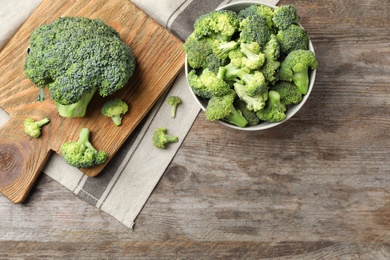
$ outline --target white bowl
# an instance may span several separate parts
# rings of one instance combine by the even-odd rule
[[[309,97],[314,85],[316,73],[316,69],[310,71],[309,80],[309,85],[307,94],[303,95],[302,101],[298,104],[289,106],[286,112],[286,117],[283,121],[273,123],[269,122],[263,122],[255,126],[239,127],[227,122],[222,120],[218,120],[218,122],[228,127],[240,130],[248,131],[252,131],[263,130],[271,128],[281,124],[285,122],[296,114],[303,106]],[[276,6],[261,2],[262,1],[242,1],[225,5],[218,8],[215,10],[231,10],[237,12],[251,5],[256,4],[264,5],[270,7],[274,9],[277,8]],[[192,95],[202,110],[205,111],[207,106],[207,101],[200,97],[196,96],[189,85],[187,84],[189,88]],[[185,57],[185,71],[186,77],[191,69],[187,61],[187,54]],[[309,38],[309,48],[314,54],[314,49],[311,41]],[[187,82],[188,84],[188,77]]]

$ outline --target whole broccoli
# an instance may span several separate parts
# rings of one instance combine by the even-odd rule
[[[223,76],[223,71],[222,66],[218,74],[216,74],[208,69],[204,69],[199,76],[195,70],[191,70],[188,74],[188,81],[190,86],[195,94],[200,97],[206,98],[210,98],[214,96],[222,96],[228,93],[231,87],[224,81]]]
[[[167,134],[167,129],[165,128],[157,128],[154,133],[152,137],[152,142],[154,146],[160,149],[164,149],[168,143],[173,143],[178,142],[178,137],[171,135]]]
[[[286,108],[285,103],[281,102],[279,93],[275,91],[271,90],[268,94],[267,104],[266,104],[265,108],[256,112],[257,115],[261,120],[269,122],[279,122],[285,119],[286,117],[286,113],[285,115]]]
[[[265,107],[265,103],[268,98],[268,91],[263,92],[265,93],[255,95],[250,97],[247,93],[246,85],[245,85],[238,82],[234,83],[234,89],[239,99],[245,102],[247,109],[256,112],[264,108]]]
[[[273,11],[274,15],[272,19],[275,26],[280,30],[286,29],[289,25],[294,24],[298,24],[300,19],[300,18],[297,13],[295,6],[291,5],[282,5],[280,6]]]
[[[309,48],[309,38],[306,31],[301,27],[298,25],[293,24],[282,30],[279,30],[276,36],[277,39],[280,45],[281,51],[284,53],[288,53],[294,50],[308,50]]]
[[[61,116],[66,117],[83,117],[90,102],[96,91],[103,97],[113,93],[125,86],[134,71],[136,62],[130,47],[120,39],[119,33],[99,19],[91,19],[83,17],[60,17],[51,23],[42,25],[33,32],[30,39],[30,47],[25,63],[25,75],[40,88],[47,86]]]
[[[301,93],[295,85],[294,83],[290,82],[283,81],[279,81],[272,86],[270,90],[272,90],[278,92],[280,96],[281,102],[282,102],[286,105],[297,104],[301,102],[303,97]]]
[[[178,96],[170,96],[167,98],[167,102],[171,107],[170,114],[172,118],[175,118],[176,116],[177,107],[182,101],[180,97]]]
[[[248,123],[246,119],[242,115],[241,111],[235,109],[233,103],[236,97],[236,93],[232,89],[229,94],[219,97],[215,96],[210,99],[207,105],[205,113],[206,118],[210,121],[221,120],[225,120],[231,123],[240,127],[245,127]]]
[[[93,146],[89,140],[90,130],[87,128],[82,128],[80,132],[78,142],[69,141],[64,143],[61,147],[61,152],[63,157],[68,164],[78,168],[90,168],[96,166],[105,162],[109,154],[104,151],[99,151]]]
[[[104,116],[109,117],[110,117],[116,126],[120,126],[122,123],[123,116],[127,113],[129,108],[126,102],[118,98],[114,98],[114,99],[109,100],[104,103],[101,111]]]
[[[229,41],[234,34],[238,30],[239,24],[239,20],[236,12],[228,10],[217,10],[210,12],[201,16],[195,21],[194,26],[194,30],[195,34],[198,39],[205,37],[218,40],[225,41]]]
[[[310,50],[296,50],[289,53],[284,60],[281,65],[280,72],[279,77],[280,75],[280,80],[291,82],[292,81],[298,88],[302,95],[308,93],[309,79],[309,69],[316,69],[318,65],[318,62],[316,58],[314,53]]]
[[[24,122],[24,132],[31,137],[36,138],[40,136],[41,134],[41,127],[46,124],[50,122],[51,121],[47,118],[41,119],[43,120],[35,121],[35,120],[31,118],[27,118]]]

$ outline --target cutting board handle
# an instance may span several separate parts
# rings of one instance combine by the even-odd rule
[[[45,164],[45,163],[49,156],[50,150],[42,137],[42,136],[46,134],[43,126],[42,130],[42,134],[39,138],[32,138],[25,134],[23,128],[24,118],[12,118],[0,128],[0,192],[6,197],[14,203],[20,203],[24,201]]]

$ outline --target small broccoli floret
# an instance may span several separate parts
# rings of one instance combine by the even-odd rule
[[[178,142],[178,137],[171,135],[167,134],[167,129],[165,128],[157,128],[154,133],[153,137],[152,138],[152,142],[154,146],[160,149],[165,149],[167,144],[172,143]]]
[[[256,112],[253,111],[248,109],[246,103],[240,99],[236,99],[234,103],[234,107],[241,112],[243,116],[247,121],[248,122],[247,126],[254,126],[259,124],[260,122],[260,120],[257,115]]]
[[[286,113],[285,115],[286,108],[285,104],[281,102],[279,93],[271,90],[268,94],[268,98],[267,103],[264,109],[261,110],[256,112],[258,117],[262,120],[264,121],[271,122],[279,122],[285,119],[286,117]]]
[[[251,43],[242,43],[240,44],[240,48],[241,52],[246,56],[242,58],[242,66],[244,66],[251,70],[256,70],[260,68],[264,64],[265,60],[265,56],[264,54],[260,52],[260,46],[257,42],[253,42]]]
[[[123,116],[127,113],[129,108],[127,104],[127,103],[120,99],[117,98],[106,101],[103,105],[102,110],[102,114],[107,117],[110,117],[116,126],[120,126],[122,123]]]
[[[257,42],[260,46],[263,46],[268,41],[271,34],[271,32],[267,26],[267,22],[265,18],[261,16],[251,16],[244,19],[240,22],[240,29],[239,27],[240,32],[239,36],[241,42],[249,43],[253,42]]]
[[[254,95],[256,96],[250,96],[247,94],[246,87],[245,85],[238,82],[234,83],[234,89],[239,99],[245,102],[247,109],[256,112],[264,108],[265,106],[266,101],[268,98],[268,91],[263,92],[265,93]]]
[[[228,93],[231,88],[223,78],[223,67],[220,68],[218,75],[206,68],[198,75],[195,70],[191,70],[188,74],[188,81],[190,86],[196,95],[205,98],[210,98],[214,96],[222,96]]]
[[[280,46],[274,34],[272,34],[269,41],[265,44],[262,50],[265,56],[265,60],[264,64],[260,69],[260,70],[263,74],[266,80],[272,84],[274,84],[277,80],[278,82],[278,69],[280,68],[280,64],[281,64],[279,60],[280,54]]]
[[[98,151],[91,143],[89,139],[90,134],[90,130],[87,128],[82,128],[80,132],[78,142],[69,141],[64,143],[61,147],[61,152],[63,157],[68,164],[78,168],[89,168],[94,167],[105,162],[109,154],[104,151]]]
[[[180,97],[178,96],[169,96],[167,99],[167,103],[171,106],[171,110],[170,113],[172,118],[175,118],[176,116],[177,107],[182,101]]]
[[[211,12],[210,12],[199,17],[195,22],[194,26],[194,30],[195,34],[198,39],[205,37],[213,39],[225,41],[229,41],[233,35],[237,30],[239,26],[239,22],[238,18],[237,13],[229,10],[216,10]]]
[[[298,88],[301,94],[307,94],[308,90],[309,82],[309,69],[316,69],[318,65],[318,62],[313,52],[309,50],[297,50],[290,52],[284,60],[281,65],[279,76],[280,76],[280,80],[291,82],[292,81]]]
[[[294,24],[298,24],[300,19],[301,18],[297,15],[297,11],[294,5],[281,5],[281,6],[274,10],[274,15],[273,19],[272,19],[275,26],[280,30],[287,28],[289,25]]]
[[[229,94],[219,97],[214,97],[210,99],[206,108],[205,114],[206,118],[210,121],[221,120],[225,120],[231,123],[240,127],[245,127],[248,123],[239,110],[236,110],[233,104],[234,100],[235,100],[236,94],[232,89]]]
[[[247,94],[252,97],[263,93],[267,91],[268,91],[268,86],[264,76],[260,71],[254,71],[252,72],[245,68],[241,68],[237,73],[237,76],[245,83],[246,89]]]
[[[274,15],[273,10],[273,9],[267,6],[258,4],[252,4],[246,8],[241,10],[238,14],[239,19],[242,20],[248,17],[259,16],[265,17],[266,23],[270,31],[273,31],[274,29],[273,21],[272,20]]]
[[[279,30],[276,36],[281,48],[282,53],[288,53],[294,50],[308,50],[309,38],[306,31],[298,25],[293,24],[282,30]]]
[[[302,95],[296,86],[291,82],[282,81],[278,81],[274,86],[272,86],[270,90],[273,90],[279,93],[281,101],[282,102],[286,105],[297,104],[301,102],[303,97],[302,96]]]
[[[24,122],[24,132],[31,137],[36,138],[40,136],[41,134],[41,127],[46,124],[50,122],[51,121],[47,118],[41,119],[43,120],[35,121],[35,120],[31,118],[27,118]]]
[[[186,40],[184,44],[183,43],[183,48],[187,55],[187,61],[190,66],[194,69],[202,68],[206,68],[209,62],[208,59],[209,55],[213,54],[213,49],[209,39],[205,38],[201,39],[197,39],[195,35],[195,33],[192,33]]]
[[[215,54],[217,58],[224,60],[224,59],[228,58],[229,52],[235,49],[239,46],[238,42],[234,41],[223,42],[219,41],[214,41],[212,45],[214,54]]]

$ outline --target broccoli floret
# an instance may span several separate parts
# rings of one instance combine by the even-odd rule
[[[170,114],[172,118],[175,118],[176,116],[177,107],[182,101],[180,97],[178,96],[170,96],[167,98],[167,102],[171,107]]]
[[[273,10],[273,9],[267,6],[258,4],[252,4],[246,8],[239,11],[238,16],[240,20],[242,20],[248,17],[258,16],[262,16],[266,19],[266,23],[270,31],[274,31],[274,27],[273,22],[272,20],[274,15]]]
[[[298,25],[293,24],[282,30],[279,30],[276,36],[278,41],[280,45],[281,51],[284,53],[288,53],[294,50],[308,50],[309,38],[306,31]]]
[[[154,133],[152,138],[152,142],[154,146],[160,149],[165,149],[166,145],[169,143],[173,143],[178,142],[178,137],[171,135],[167,134],[167,129],[165,128],[157,128]]]
[[[206,68],[198,75],[195,70],[191,70],[188,74],[188,82],[193,91],[197,96],[205,98],[210,98],[214,96],[222,96],[228,93],[231,87],[224,81],[223,76],[223,68],[221,67],[217,75],[215,73]]]
[[[229,52],[235,49],[239,46],[238,42],[234,41],[223,42],[219,41],[214,41],[212,45],[213,47],[213,51],[217,58],[224,60],[224,59],[228,58]]]
[[[241,112],[243,116],[247,121],[248,122],[247,126],[254,126],[259,124],[260,122],[260,120],[257,115],[256,112],[253,111],[248,109],[246,103],[240,99],[236,99],[234,102],[234,107]]]
[[[47,86],[61,116],[66,117],[83,117],[90,102],[95,92],[104,97],[113,93],[125,86],[129,79],[133,74],[136,64],[135,58],[129,46],[120,39],[119,33],[99,19],[91,19],[83,17],[60,17],[51,23],[42,25],[33,32],[30,39],[30,50],[25,61],[25,74],[34,84],[41,88]]]
[[[296,50],[289,53],[284,60],[281,65],[279,76],[280,76],[280,80],[291,82],[292,81],[298,88],[301,94],[307,94],[308,90],[309,82],[309,69],[316,69],[318,65],[318,62],[316,58],[314,53],[310,50]]]
[[[254,42],[250,43],[242,43],[240,44],[240,48],[241,52],[246,56],[242,58],[242,66],[244,66],[251,70],[256,70],[260,68],[264,64],[265,60],[265,56],[264,54],[260,52],[260,47],[258,43],[257,42]]]
[[[256,112],[258,117],[262,120],[264,121],[271,122],[279,122],[285,119],[286,117],[286,113],[285,115],[286,108],[285,104],[281,102],[279,93],[275,91],[272,90],[268,92],[268,97],[265,108]]]
[[[196,38],[195,33],[192,33],[186,40],[184,44],[183,43],[183,48],[187,55],[187,61],[190,66],[195,69],[202,68],[206,68],[208,64],[208,59],[209,55],[213,54],[213,49],[209,39],[205,38],[199,39]]]
[[[228,94],[220,97],[215,96],[210,99],[207,105],[205,113],[206,118],[210,121],[221,120],[225,120],[231,123],[240,127],[245,127],[248,123],[246,119],[242,115],[241,111],[235,109],[233,103],[236,97],[236,93],[232,89]]]
[[[253,42],[257,42],[260,46],[262,46],[267,42],[268,42],[270,35],[272,34],[267,25],[267,22],[265,18],[261,16],[251,16],[244,19],[240,22],[240,26],[239,28],[240,32],[239,37],[241,42],[249,43]]]
[[[237,13],[229,10],[217,10],[210,12],[201,16],[195,21],[194,26],[194,30],[195,34],[198,39],[205,37],[213,39],[225,41],[229,41],[232,37],[234,33],[238,30],[239,24]]]
[[[272,84],[274,84],[277,80],[278,82],[278,69],[280,68],[280,64],[281,64],[279,60],[280,54],[280,46],[274,34],[272,34],[269,41],[265,44],[262,50],[265,56],[265,60],[264,64],[260,69],[260,70],[263,74],[266,80]]]
[[[51,121],[47,118],[42,119],[38,121],[35,121],[35,120],[31,118],[27,118],[24,122],[24,132],[31,137],[36,138],[38,138],[41,134],[41,130],[42,126],[50,122]]]
[[[211,54],[206,58],[207,62],[207,64],[205,68],[209,70],[210,71],[215,72],[213,73],[218,74],[220,67],[224,66],[230,61],[227,59],[222,59],[218,58],[214,53],[212,54]]]
[[[120,126],[122,122],[123,116],[127,113],[129,108],[127,103],[124,101],[118,98],[114,98],[114,99],[109,100],[104,103],[101,111],[104,116],[109,117],[110,117],[116,126]]]
[[[256,112],[264,108],[265,107],[265,103],[268,98],[268,91],[263,92],[265,93],[254,95],[256,96],[250,96],[247,94],[246,87],[245,85],[238,82],[234,83],[234,89],[239,99],[245,102],[247,109]]]
[[[268,85],[263,74],[259,71],[256,71],[258,70],[252,72],[245,68],[241,68],[237,73],[237,76],[245,83],[246,89],[247,94],[252,97],[263,93],[267,91],[268,91]]]
[[[289,25],[294,24],[298,24],[300,19],[301,18],[297,15],[297,11],[294,5],[281,5],[273,11],[274,15],[273,19],[272,19],[275,26],[280,30],[286,29]]]
[[[291,82],[282,81],[278,81],[274,86],[272,86],[270,90],[273,90],[279,93],[281,101],[282,102],[286,105],[297,104],[301,102],[303,97],[302,96],[302,95],[296,86]]]
[[[104,151],[98,151],[91,143],[89,139],[90,134],[90,130],[87,128],[82,128],[80,132],[78,141],[75,142],[71,141],[65,142],[61,147],[61,152],[63,157],[68,164],[75,167],[80,168],[89,168],[94,167],[105,162],[109,154]]]

